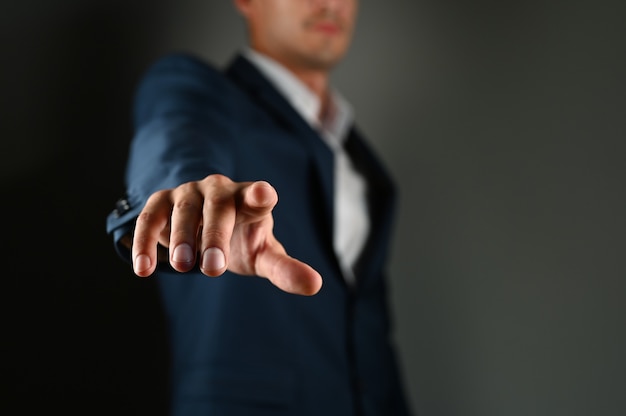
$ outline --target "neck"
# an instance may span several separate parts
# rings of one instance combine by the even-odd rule
[[[286,67],[299,79],[320,99],[320,110],[319,119],[323,121],[329,111],[330,95],[328,90],[329,86],[329,77],[326,71],[305,70],[299,69],[295,69],[291,67]]]
[[[262,48],[256,47],[255,50],[274,60],[280,64],[290,72],[312,91],[320,100],[320,112],[319,117],[321,121],[328,113],[330,103],[329,84],[329,67],[304,65],[274,54],[264,51]]]
[[[327,101],[329,80],[329,75],[327,70],[312,69],[299,67],[296,67],[285,62],[280,62],[311,90],[314,94],[318,96],[321,102],[324,103]]]
[[[317,96],[324,107],[328,101],[329,73],[329,68],[325,67],[299,64],[293,61],[271,53],[260,48],[255,48],[261,53],[263,53],[279,63],[293,74]]]

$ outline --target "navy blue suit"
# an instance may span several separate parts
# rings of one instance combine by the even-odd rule
[[[133,222],[151,193],[220,172],[236,181],[266,180],[276,188],[280,199],[274,210],[275,234],[290,255],[312,265],[324,278],[320,293],[310,297],[286,294],[275,287],[266,279],[227,273],[218,278],[205,277],[196,269],[184,275],[163,264],[156,270],[171,336],[172,364],[172,415],[199,415],[388,416],[409,415],[390,336],[391,326],[385,270],[396,193],[391,178],[353,127],[346,147],[369,182],[369,198],[372,232],[356,268],[357,282],[353,289],[345,283],[332,245],[333,189],[333,153],[318,135],[249,61],[239,56],[222,72],[191,56],[175,53],[159,60],[149,69],[137,90],[134,112],[135,133],[127,166],[127,198],[108,216],[107,231],[112,234],[119,254],[128,260],[129,253],[118,240],[132,229]]]

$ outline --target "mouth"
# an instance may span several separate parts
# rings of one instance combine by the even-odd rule
[[[325,21],[323,22],[315,22],[310,26],[312,30],[326,34],[330,35],[334,35],[340,33],[342,29],[340,25],[334,22]]]
[[[335,35],[339,34],[344,31],[344,25],[337,19],[326,16],[323,18],[315,18],[311,19],[306,23],[306,27],[311,30],[315,32],[320,33],[327,35]]]

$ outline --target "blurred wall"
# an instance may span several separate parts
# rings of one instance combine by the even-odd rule
[[[353,48],[334,75],[334,82],[354,104],[360,124],[399,182],[401,203],[390,271],[397,341],[412,404],[421,416],[626,415],[626,312],[625,127],[625,6],[620,1],[437,1],[433,0],[374,2],[362,0],[360,21]],[[68,414],[106,414],[133,411],[141,414],[164,415],[167,400],[164,333],[153,281],[134,278],[128,266],[118,261],[104,227],[105,218],[123,189],[123,169],[130,136],[129,109],[133,88],[145,67],[163,53],[184,48],[221,65],[244,43],[243,27],[229,0],[84,1],[68,0],[48,2],[32,0],[8,5],[0,15],[3,57],[1,76],[0,170],[3,189],[5,281],[2,406],[17,404],[24,410],[58,409]]]

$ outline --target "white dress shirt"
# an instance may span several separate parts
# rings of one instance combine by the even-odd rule
[[[340,262],[345,279],[350,284],[354,283],[353,267],[365,243],[370,228],[366,198],[366,181],[354,168],[343,146],[354,120],[353,111],[348,102],[335,90],[331,90],[329,110],[323,119],[320,119],[321,103],[319,98],[301,81],[276,61],[251,49],[247,49],[244,54],[274,85],[309,124],[317,131],[334,153],[335,157],[334,176],[335,180],[334,211],[334,248]]]

